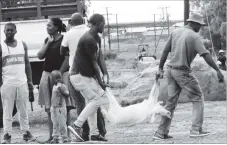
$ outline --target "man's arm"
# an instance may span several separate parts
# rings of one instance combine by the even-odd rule
[[[161,70],[163,70],[164,65],[167,59],[169,52],[171,52],[171,46],[172,36],[170,35],[169,39],[168,39],[163,51],[162,54],[160,61],[159,68]]]
[[[1,87],[3,82],[2,81],[2,48],[0,43],[0,87]]]
[[[64,60],[59,71],[63,74],[65,72],[69,69],[69,56],[65,56],[64,59]]]
[[[214,70],[219,71],[219,69],[212,57],[210,53],[206,53],[202,55],[202,56],[208,65],[212,67]]]
[[[100,68],[101,70],[104,75],[108,75],[108,73],[106,65],[103,54],[102,55],[102,51],[100,47],[99,56],[98,62],[100,66]]]
[[[26,44],[23,42],[23,44],[25,52],[25,71],[27,78],[28,85],[29,89],[29,92],[33,92],[33,88],[32,77],[32,72],[31,67],[28,56],[28,51],[27,53],[28,48]]]
[[[92,40],[87,40],[85,43],[85,48],[86,54],[91,58],[89,59],[93,62],[92,63],[95,73],[97,79],[102,88],[105,89],[106,85],[102,82],[99,70],[99,65],[97,59],[96,52],[98,49],[96,44],[97,43]]]
[[[64,56],[69,54],[69,48],[61,45],[60,52],[60,54]]]

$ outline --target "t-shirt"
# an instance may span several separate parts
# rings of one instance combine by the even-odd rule
[[[171,57],[170,61],[168,65],[174,67],[187,69],[191,70],[191,69],[190,65],[198,53],[200,56],[204,54],[209,53],[206,49],[199,34],[195,32],[191,29],[186,26],[185,27],[177,29],[171,33],[171,35],[168,40],[166,45],[172,46],[171,47]]]
[[[69,67],[70,65],[69,71],[71,71],[71,67],[73,63],[73,61],[77,47],[79,40],[88,29],[89,28],[85,25],[77,25],[79,26],[75,26],[71,28],[68,32],[66,32],[62,41],[62,44],[60,44],[64,47],[68,47],[69,49]]]
[[[88,31],[80,38],[76,52],[73,63],[72,69],[71,71],[76,73],[80,73],[81,75],[89,77],[94,77],[95,75],[95,71],[92,62],[92,56],[95,55],[98,59],[98,54],[101,42],[101,38],[98,35],[94,36]]]
[[[43,69],[45,70],[43,71],[52,72],[54,70],[58,70],[60,69],[62,64],[64,60],[64,56],[60,55],[60,50],[61,44],[63,37],[63,35],[59,40],[52,42],[52,43],[49,47],[46,53]],[[46,38],[45,41],[46,44],[48,39],[48,38]]]
[[[62,107],[66,106],[65,99],[66,97],[61,93],[61,89],[67,89],[66,85],[61,83],[57,83],[59,84],[53,86],[52,93],[51,102],[51,106],[56,107]]]

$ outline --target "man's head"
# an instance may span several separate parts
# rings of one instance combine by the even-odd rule
[[[16,26],[14,23],[8,23],[5,25],[4,32],[7,40],[13,40],[16,33],[17,33]]]
[[[224,56],[225,52],[223,50],[219,50],[219,54],[220,56]]]
[[[196,12],[192,12],[189,18],[188,20],[187,18],[187,22],[189,22],[189,26],[196,32],[199,32],[200,28],[206,24],[204,23],[202,14]]]
[[[91,27],[94,27],[97,31],[98,33],[102,33],[104,29],[105,23],[105,18],[100,14],[94,14],[90,17],[89,22],[91,25]]]
[[[81,14],[79,13],[74,13],[73,15],[72,13],[71,20],[70,24],[73,26],[80,25],[84,23],[84,20]]]
[[[57,70],[55,70],[51,72],[51,77],[54,84],[56,84],[60,82],[61,84],[62,80],[62,76],[61,73]]]

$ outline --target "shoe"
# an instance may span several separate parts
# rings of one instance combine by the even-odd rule
[[[163,135],[159,133],[156,132],[153,137],[153,139],[157,140],[161,140],[173,138],[172,136],[168,135]]]
[[[2,144],[10,144],[11,142],[11,135],[10,135],[7,133],[6,133],[3,138]]]
[[[71,132],[80,140],[78,141],[84,141],[81,135],[81,128],[76,126],[74,123],[73,125],[69,126],[68,127]]]
[[[105,138],[106,137],[101,135],[101,134],[97,135],[91,135],[91,140],[94,141],[109,141]]]
[[[35,139],[32,134],[28,131],[25,132],[27,133],[23,134],[23,140],[27,141],[25,142],[30,141],[34,141]]]
[[[206,131],[202,131],[194,132],[196,131],[191,131],[190,136],[191,137],[202,137],[206,136],[210,134],[211,133]]]
[[[82,136],[83,140],[85,141],[89,141],[89,135],[85,135],[87,136]]]
[[[50,142],[50,144],[58,144],[59,143],[59,139],[54,137]]]

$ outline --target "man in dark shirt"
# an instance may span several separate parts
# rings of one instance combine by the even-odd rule
[[[226,72],[226,62],[225,64],[226,60],[225,53],[222,49],[221,51],[220,49],[218,59],[219,63],[219,67],[221,70],[225,70]]]
[[[83,141],[80,131],[85,121],[88,119],[91,135],[98,134],[97,123],[97,115],[96,113],[98,108],[106,103],[107,103],[107,97],[104,90],[108,85],[109,80],[108,73],[106,67],[105,61],[104,61],[101,49],[100,50],[101,39],[98,35],[98,33],[102,33],[104,29],[105,21],[104,17],[99,14],[94,14],[90,19],[91,26],[90,30],[83,35],[79,40],[71,71],[70,81],[75,89],[80,92],[87,102],[86,106],[73,124],[74,125],[68,126],[68,127],[72,133],[82,141]],[[101,78],[99,68],[101,69],[103,76],[102,80]]]

